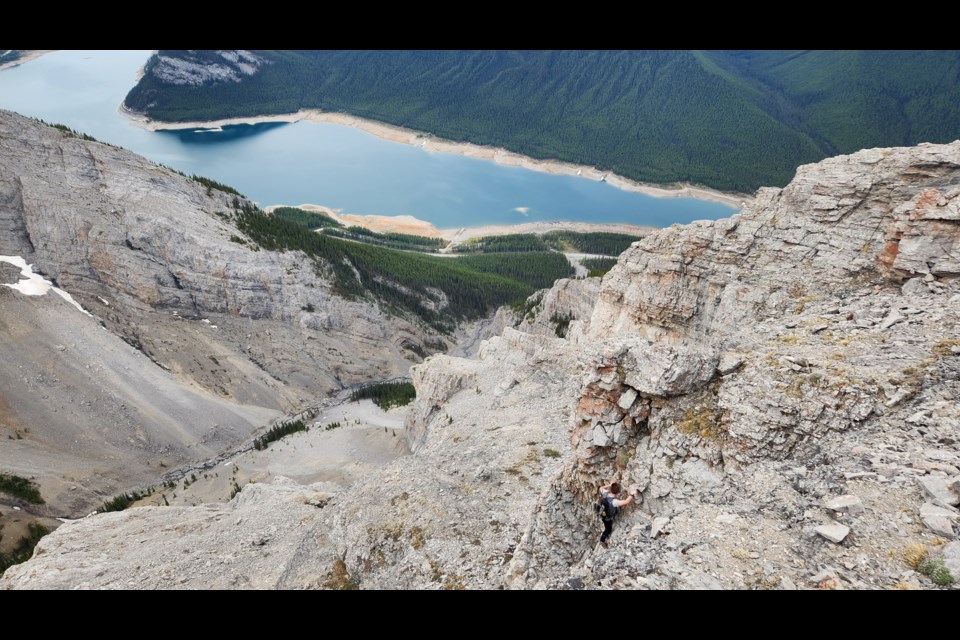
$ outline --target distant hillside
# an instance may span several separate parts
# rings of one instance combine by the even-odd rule
[[[739,51],[710,53],[711,58],[730,72],[747,79],[764,97],[763,108],[780,121],[808,135],[828,154],[847,153],[869,147],[952,141],[960,137],[960,51]]]
[[[432,133],[449,139],[501,146],[537,158],[553,158],[592,165],[635,179],[659,183],[686,181],[728,190],[748,191],[763,185],[785,185],[798,165],[866,147],[950,141],[960,136],[960,53],[953,51],[902,52],[822,51],[393,51],[161,51],[148,62],[145,75],[125,99],[128,106],[158,120],[181,121],[292,112],[304,107],[340,111]]]

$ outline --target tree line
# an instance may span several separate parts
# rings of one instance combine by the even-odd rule
[[[410,382],[393,382],[389,383],[379,383],[365,386],[353,391],[349,399],[354,402],[364,399],[371,399],[377,406],[386,411],[394,407],[404,406],[410,403],[416,396],[415,386]]]
[[[521,252],[538,252],[551,251],[587,253],[614,256],[618,256],[641,237],[627,234],[606,232],[551,231],[543,234],[511,234],[496,236],[487,236],[470,239],[456,246],[454,252],[471,254],[478,253],[483,254]]]
[[[587,277],[602,277],[612,269],[618,263],[616,258],[586,258],[581,261],[581,265],[588,270]]]
[[[500,306],[523,300],[539,288],[552,285],[553,280],[570,275],[570,266],[562,255],[545,253],[484,260],[485,256],[467,257],[462,259],[444,258],[343,240],[318,233],[290,220],[267,214],[249,203],[239,203],[234,223],[256,246],[273,251],[301,250],[313,262],[315,271],[331,279],[334,293],[347,298],[363,298],[372,296],[389,310],[413,314],[440,331],[452,331],[458,321],[486,316]]]
[[[397,249],[430,253],[439,251],[449,243],[441,238],[434,238],[393,232],[383,233],[378,233],[362,227],[352,226],[345,229],[329,229],[325,231],[326,235],[348,239],[369,244]]]
[[[311,211],[296,207],[276,207],[270,213],[270,215],[293,222],[311,230],[323,228],[342,228],[343,225],[324,213]]]

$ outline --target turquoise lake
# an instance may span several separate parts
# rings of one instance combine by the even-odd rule
[[[232,186],[263,205],[315,203],[353,214],[412,215],[443,228],[558,220],[661,226],[732,215],[734,208],[694,199],[658,198],[620,190],[609,184],[572,176],[557,176],[452,154],[432,153],[410,145],[388,141],[350,127],[323,123],[264,124],[228,126],[221,132],[189,130],[151,132],[135,127],[117,109],[136,79],[137,71],[150,55],[149,51],[60,51],[0,72],[0,107],[67,126],[187,173],[203,175]]]

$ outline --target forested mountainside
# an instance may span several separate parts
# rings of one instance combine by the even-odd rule
[[[126,98],[126,106],[158,120],[185,121],[294,112],[305,107],[341,111],[462,141],[499,146],[537,158],[552,158],[591,165],[634,179],[658,183],[691,182],[727,190],[748,191],[765,184],[786,185],[798,165],[868,147],[951,141],[960,135],[960,52],[950,51],[213,51],[160,50],[146,65],[145,74]]]

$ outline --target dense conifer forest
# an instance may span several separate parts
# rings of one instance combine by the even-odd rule
[[[552,158],[590,165],[637,180],[659,183],[690,182],[726,190],[749,191],[763,185],[786,185],[798,165],[868,147],[951,141],[960,136],[960,51],[255,51],[265,61],[253,75],[241,75],[241,81],[209,82],[198,86],[170,84],[152,73],[156,56],[147,64],[146,73],[125,99],[128,106],[159,120],[181,121],[295,112],[303,107],[343,112],[431,133],[452,140],[499,146],[536,158]],[[231,64],[216,52],[160,50],[159,55],[203,63]]]
[[[357,298],[371,295],[389,310],[402,314],[411,313],[443,332],[452,330],[456,321],[481,317],[501,306],[522,301],[537,289],[551,286],[556,279],[573,275],[573,268],[562,254],[550,252],[469,256],[454,258],[432,256],[331,237],[308,228],[298,221],[275,215],[269,215],[250,205],[243,206],[237,201],[236,225],[248,238],[232,238],[251,247],[277,251],[298,250],[307,255],[317,272],[331,279],[335,292],[347,298]]]

